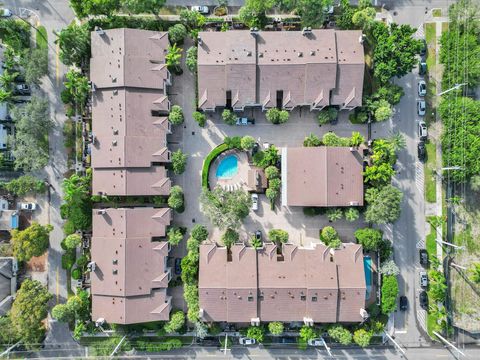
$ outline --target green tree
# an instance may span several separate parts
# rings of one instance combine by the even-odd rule
[[[355,12],[355,8],[352,7],[349,0],[340,0],[340,9],[339,14],[335,16],[335,21],[337,26],[342,30],[351,30],[355,28],[355,24],[354,26],[352,19]]]
[[[397,276],[400,272],[400,271],[398,267],[393,260],[389,260],[382,263],[380,268],[379,271],[382,275],[390,276]]]
[[[13,325],[22,342],[27,349],[36,348],[41,341],[45,332],[43,321],[47,316],[48,310],[48,303],[52,296],[48,293],[48,289],[39,282],[35,280],[25,279],[17,293],[10,312],[10,317]]]
[[[340,325],[334,325],[328,329],[328,333],[331,338],[335,341],[338,342],[343,345],[347,345],[351,344],[352,340],[352,336],[351,332],[347,329]]]
[[[266,11],[267,11],[273,7],[273,1],[269,0],[265,1],[263,0],[246,0],[244,6],[241,7],[239,11],[239,17],[240,21],[250,28],[254,28],[263,29],[267,23]]]
[[[204,127],[206,123],[206,116],[205,114],[198,111],[195,111],[192,116],[193,116],[194,120],[197,122],[200,127]]]
[[[174,125],[179,125],[183,123],[184,121],[184,117],[182,108],[178,105],[173,105],[170,111],[168,118],[170,122]]]
[[[57,37],[55,43],[59,45],[60,52],[59,53],[60,60],[66,65],[75,65],[79,68],[88,63],[90,56],[90,33],[87,24],[79,25],[75,22],[72,22],[71,24],[64,28],[59,33],[55,33]]]
[[[82,112],[85,105],[90,94],[90,89],[89,82],[88,78],[75,69],[72,69],[67,72],[66,76],[66,80],[64,84],[66,89],[71,95],[75,103],[79,108]]]
[[[176,25],[172,26],[168,29],[168,33],[169,37],[171,43],[182,44],[184,40],[184,39],[187,35],[187,31],[186,27],[182,24],[174,24]],[[193,49],[196,49],[196,47],[192,47],[187,50]],[[187,60],[188,58],[188,50],[187,52]]]
[[[30,53],[28,57],[24,62],[25,72],[25,81],[30,84],[39,85],[42,77],[48,73],[48,54],[46,50],[40,49],[33,49]]]
[[[258,342],[256,343],[262,343],[264,340],[264,330],[262,327],[254,326],[250,326],[247,330],[247,337],[250,338],[254,339]]]
[[[332,226],[326,226],[321,230],[320,235],[320,239],[325,245],[330,247],[334,249],[338,249],[342,244],[337,232]]]
[[[322,143],[326,146],[350,146],[350,138],[345,138],[337,136],[334,132],[328,132],[323,135],[322,139]]]
[[[358,243],[362,245],[365,251],[377,251],[381,245],[383,238],[383,234],[381,230],[370,228],[363,228],[355,231],[354,235],[358,242]]]
[[[3,74],[0,74],[0,84],[2,88],[10,89],[13,84],[15,79],[18,75],[18,73],[16,72],[10,71],[8,68],[3,71]]]
[[[311,133],[304,139],[303,144],[304,147],[314,147],[321,146],[322,142],[315,134]]]
[[[244,136],[243,136],[241,140],[241,145],[242,149],[247,151],[252,149],[255,143],[255,139],[251,136],[248,135]]]
[[[197,11],[185,9],[180,12],[180,19],[181,23],[191,30],[200,28],[204,25],[206,20],[204,16]]]
[[[289,114],[288,111],[284,110],[280,110],[276,108],[272,108],[268,110],[267,109],[266,116],[267,120],[274,124],[281,124],[287,122],[289,118]]]
[[[284,330],[284,326],[283,323],[279,322],[270,322],[268,325],[268,329],[271,334],[274,335],[280,335],[282,334]]]
[[[275,179],[271,179],[268,181],[269,189],[270,189],[278,193],[280,191],[281,185],[281,179],[279,178],[273,178]]]
[[[75,340],[79,341],[83,335],[84,331],[85,333],[87,329],[84,323],[82,322],[78,322],[75,326],[74,330],[72,335]]]
[[[375,20],[376,12],[376,10],[372,7],[368,7],[363,9],[362,9],[355,12],[352,17],[352,22],[355,26],[363,29],[366,30],[370,28]]]
[[[289,239],[289,235],[287,231],[280,229],[271,229],[268,233],[269,240],[276,243],[287,243]]]
[[[188,155],[183,153],[181,149],[178,149],[178,150],[172,153],[171,156],[172,167],[174,174],[178,175],[183,173],[185,171],[188,157]]]
[[[353,207],[351,207],[345,210],[345,217],[347,221],[352,222],[356,221],[360,216],[360,214],[359,210]]]
[[[80,245],[82,241],[82,237],[78,234],[70,234],[65,238],[64,243],[67,249],[75,249]]]
[[[11,231],[11,242],[13,246],[13,252],[15,257],[20,261],[29,261],[32,257],[41,256],[48,249],[49,243],[49,233],[53,230],[53,226],[49,225],[42,226],[36,222],[32,222],[30,226],[24,230],[19,230],[15,229]]]
[[[358,132],[352,132],[352,135],[350,139],[350,145],[356,147],[358,147],[365,142],[365,138]]]
[[[391,185],[388,185],[380,189],[372,188],[367,189],[365,196],[366,201],[368,204],[365,213],[365,217],[366,221],[378,224],[392,223],[396,221],[400,215],[400,208],[403,196],[401,191]]]
[[[178,185],[176,185],[171,188],[170,193],[168,200],[168,203],[169,207],[170,207],[178,212],[183,212],[184,206],[184,196],[183,189]]]
[[[2,88],[0,88],[0,102],[9,102],[11,101],[13,96],[11,91],[8,91]]]
[[[13,325],[10,317],[8,313],[7,315],[3,316],[0,317],[0,341],[4,346],[16,344],[19,340],[19,336],[17,333],[16,329]]]
[[[402,149],[406,147],[406,140],[403,134],[398,131],[394,131],[396,132],[391,132],[391,134],[388,140],[392,147],[394,151],[397,151]]]
[[[128,11],[135,14],[143,13],[147,13],[158,14],[160,10],[165,4],[165,0],[121,0],[122,6]]]
[[[396,309],[397,303],[397,298],[399,289],[398,288],[398,284],[396,276],[390,275],[382,275],[381,299],[381,310],[383,314],[388,315]]]
[[[443,273],[435,269],[431,269],[428,273],[429,283],[429,288],[428,292],[429,298],[436,302],[444,300],[446,294],[447,288],[446,279]]]
[[[46,166],[49,158],[48,137],[48,133],[53,127],[53,122],[50,117],[48,101],[32,95],[31,101],[23,107],[16,107],[12,109],[11,114],[12,118],[15,123],[16,131],[15,137],[9,139],[13,146],[13,153],[15,160],[15,169],[22,169],[25,171],[32,171],[39,170]]]
[[[269,166],[276,165],[280,158],[278,153],[278,149],[274,146],[272,144],[269,148],[263,151],[258,151],[253,157],[253,161],[254,165],[264,168],[266,168]]]
[[[232,229],[226,229],[226,230],[222,236],[222,238],[221,238],[224,245],[228,248],[229,248],[239,240],[239,236],[238,232]]]
[[[63,322],[71,322],[74,318],[74,314],[69,306],[65,304],[56,304],[52,309],[52,317],[58,321]]]
[[[371,157],[373,164],[378,165],[382,163],[388,163],[393,165],[396,161],[395,149],[393,143],[384,139],[376,139],[373,144],[373,153]]]
[[[197,72],[197,64],[198,50],[196,46],[192,46],[187,50],[186,55],[186,59],[185,63],[190,72],[194,74],[198,73]]]
[[[303,28],[304,27],[309,27],[318,28],[322,27],[326,19],[326,10],[333,4],[332,0],[298,0],[296,3],[296,11],[301,18]]]
[[[326,212],[326,215],[329,220],[329,221],[334,222],[342,219],[343,215],[343,212],[341,208],[328,208]]]
[[[304,325],[300,330],[299,334],[301,339],[305,341],[306,343],[309,340],[316,338],[318,335],[314,328],[306,325]]]
[[[277,167],[272,165],[273,166],[267,166],[269,167],[265,168],[265,174],[267,179],[269,180],[277,178],[280,176],[280,172]]]
[[[182,328],[184,326],[185,322],[185,314],[180,310],[173,312],[170,317],[170,321],[166,324],[165,323],[164,329],[167,333],[171,333],[176,332]]]
[[[205,241],[208,237],[209,234],[207,229],[205,226],[197,224],[197,225],[194,226],[191,231],[191,237],[195,238],[196,239],[200,242]]]
[[[222,118],[225,123],[229,125],[233,125],[236,123],[237,119],[237,117],[235,113],[228,109],[224,109],[222,113]]]
[[[173,226],[169,228],[167,232],[167,236],[168,242],[172,245],[177,245],[183,240],[184,236],[180,228],[176,227],[177,226]]]
[[[420,41],[412,37],[416,30],[408,25],[399,25],[395,23],[388,25],[382,22],[372,22],[370,32],[371,42],[374,46],[374,53],[373,57],[374,69],[374,76],[383,84],[387,83],[394,76],[400,77],[407,74],[416,66],[417,62],[416,56],[420,51],[422,45]]]
[[[195,322],[194,324],[195,330],[195,334],[197,338],[204,339],[208,334],[208,328],[206,324],[202,322]]]
[[[362,347],[367,347],[370,343],[371,339],[373,335],[372,333],[362,328],[355,331],[353,337],[354,342],[358,345]]]
[[[269,202],[274,202],[279,195],[279,191],[272,188],[268,188],[265,193],[266,197],[271,201]]]
[[[373,186],[377,187],[381,187],[390,183],[392,178],[395,173],[395,171],[389,163],[382,163],[378,165],[367,166],[363,174],[365,183],[368,183]]]
[[[1,185],[2,187],[10,193],[17,196],[23,196],[29,194],[40,194],[45,193],[47,188],[45,182],[30,175],[23,175],[19,177]]]
[[[121,0],[75,0],[70,0],[70,5],[75,12],[78,17],[82,18],[86,17],[90,15],[112,15],[115,11],[119,10],[121,4]],[[123,1],[130,1],[128,0],[122,0]]]
[[[165,61],[167,65],[167,67],[175,73],[180,75],[181,71],[180,65],[182,54],[182,48],[176,47],[178,46],[174,43],[173,45],[169,46],[168,51],[165,57]]]
[[[200,197],[201,210],[210,220],[212,224],[222,230],[229,229],[235,230],[239,228],[243,219],[248,215],[252,204],[251,198],[249,194],[241,190],[238,190],[231,192],[225,190],[220,187],[216,187],[211,191],[207,189],[204,189]]]
[[[385,100],[380,100],[378,101],[376,109],[374,113],[374,117],[376,121],[383,121],[388,119],[391,118],[392,114],[392,109],[389,103]]]

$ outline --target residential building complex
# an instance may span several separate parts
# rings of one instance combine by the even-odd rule
[[[168,34],[134,29],[113,29],[107,31],[99,30],[92,33],[91,82],[94,90],[92,98],[92,122],[93,144],[92,148],[93,194],[124,196],[153,195],[168,195],[170,188],[170,181],[164,165],[170,162],[170,152],[167,147],[167,135],[171,132],[167,116],[171,106],[165,88],[171,84],[171,76],[165,65],[165,55],[169,45]]]
[[[11,308],[17,289],[17,273],[18,267],[17,260],[12,257],[0,257],[0,316],[4,316],[8,313]]]
[[[165,208],[132,208],[130,209],[109,209],[93,210],[93,233],[91,251],[92,263],[91,282],[92,304],[92,317],[94,321],[101,318],[110,323],[128,324],[164,320],[168,320],[171,307],[170,298],[167,294],[168,283],[171,278],[171,270],[167,266],[167,260],[169,249],[168,241],[160,241],[166,237],[166,227],[171,223],[171,209]]]
[[[213,111],[218,107],[226,107],[238,111],[243,111],[245,107],[261,106],[263,110],[275,107],[290,110],[303,105],[311,110],[320,110],[326,106],[334,105],[342,109],[351,109],[362,105],[362,99],[364,68],[364,54],[361,31],[312,30],[272,32],[264,31],[239,31],[222,32],[200,32],[198,38],[198,85],[199,107],[206,111]]]
[[[331,147],[322,146],[316,147],[282,148],[282,206],[340,207],[353,206],[363,206],[364,200],[363,159],[361,154],[356,148],[342,147]]]
[[[362,246],[355,244],[343,244],[339,250],[333,250],[321,244],[316,244],[309,248],[304,248],[291,244],[283,244],[281,249],[274,244],[268,243],[260,250],[237,244],[232,246],[230,251],[215,244],[205,244],[200,246],[199,287],[200,315],[204,321],[244,323],[258,323],[262,321],[304,322],[308,324],[315,323],[344,322],[361,322],[367,315],[365,310],[366,286]]]

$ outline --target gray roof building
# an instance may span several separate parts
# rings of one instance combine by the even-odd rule
[[[11,308],[16,292],[17,283],[16,278],[18,267],[16,259],[9,257],[0,257],[0,316],[6,315]]]

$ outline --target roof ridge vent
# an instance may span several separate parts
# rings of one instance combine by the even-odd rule
[[[303,57],[303,52],[298,52],[298,57]]]

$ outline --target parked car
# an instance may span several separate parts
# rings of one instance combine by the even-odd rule
[[[16,84],[13,91],[15,95],[30,95],[31,93],[30,87],[27,84],[23,83],[19,83],[21,84]]]
[[[6,8],[2,8],[1,10],[0,8],[0,17],[11,17],[13,15],[12,11]]]
[[[200,13],[201,14],[209,14],[209,10],[208,6],[203,5],[199,5],[197,6],[192,6],[191,9],[192,11],[196,11]]]
[[[424,97],[426,94],[427,90],[426,86],[426,82],[424,80],[420,80],[418,84],[418,94],[420,97]]]
[[[421,43],[422,41],[422,46],[420,50],[420,54],[422,57],[426,55],[427,51],[427,44],[424,38],[423,40],[422,38]]]
[[[427,72],[427,65],[425,61],[421,60],[419,63],[419,75],[425,75]]]
[[[420,305],[423,309],[428,310],[428,297],[426,291],[422,291],[419,295],[419,301]]]
[[[406,311],[408,307],[408,300],[406,296],[400,296],[400,302],[399,300],[400,306],[400,310],[402,311]]]
[[[252,338],[242,337],[239,339],[239,343],[242,345],[254,345],[256,342],[256,340]]]
[[[241,126],[254,125],[255,123],[255,119],[246,117],[241,117],[243,118],[237,118],[236,125]]]
[[[421,271],[419,274],[420,278],[420,286],[423,288],[427,288],[428,284],[428,277],[426,272],[425,271]]]
[[[417,112],[419,116],[425,116],[426,110],[426,102],[423,100],[418,100],[417,103]]]
[[[258,229],[255,233],[255,239],[258,240],[262,240],[262,232],[259,230]]]
[[[323,338],[316,338],[312,339],[309,339],[307,342],[308,345],[311,346],[317,347],[318,346],[324,346],[325,344]]]
[[[174,271],[176,275],[181,275],[181,258],[175,258],[174,267]]]
[[[428,135],[428,131],[426,123],[422,121],[420,121],[418,125],[418,133],[420,140],[424,141],[427,140]]]
[[[426,157],[426,150],[425,143],[422,141],[417,144],[417,152],[419,161],[425,161]]]
[[[428,257],[428,253],[426,249],[421,249],[420,248],[419,253],[420,264],[426,267],[428,267],[429,262]]]
[[[32,202],[27,202],[29,203],[20,203],[20,207],[19,205],[20,210],[32,211],[36,210],[37,206],[36,204]]]
[[[258,209],[258,194],[254,193],[251,195],[252,203],[252,209],[253,211],[257,211]]]

